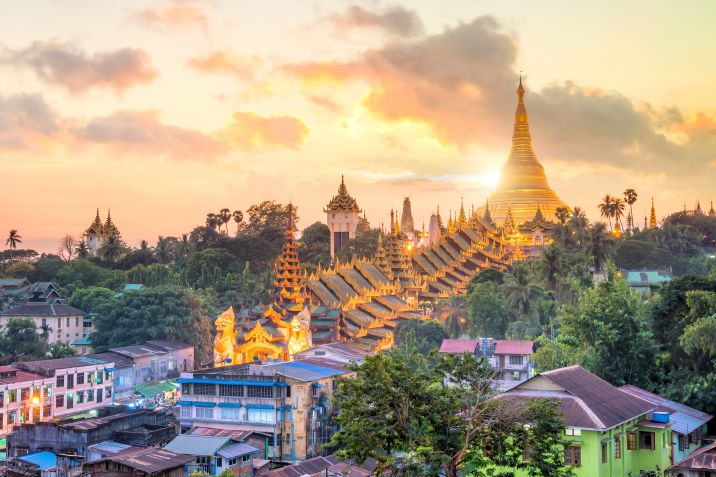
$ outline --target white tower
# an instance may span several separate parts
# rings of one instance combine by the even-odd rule
[[[327,215],[327,224],[330,230],[330,240],[331,258],[346,245],[349,240],[354,238],[356,234],[356,229],[360,221],[360,210],[355,199],[350,196],[345,185],[343,176],[338,190],[338,194],[332,198],[324,210]]]

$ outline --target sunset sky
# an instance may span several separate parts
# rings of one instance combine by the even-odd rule
[[[204,222],[206,213],[224,208],[243,209],[262,200],[293,201],[299,208],[300,228],[325,218],[322,209],[339,186],[341,174],[373,226],[389,220],[390,206],[399,208],[405,195],[411,198],[416,224],[426,223],[438,204],[444,217],[460,203],[482,205],[494,185],[509,149],[518,75],[523,70],[534,146],[552,186],[567,204],[582,206],[596,219],[599,198],[632,187],[641,195],[634,214],[643,218],[654,195],[659,216],[699,201],[706,209],[716,194],[716,46],[713,27],[716,1],[630,1],[463,1],[357,2],[284,0],[0,1],[0,236],[15,227],[24,239],[23,246],[53,252],[63,234],[79,235],[91,222],[98,206],[104,215],[109,208],[127,243],[183,233]]]

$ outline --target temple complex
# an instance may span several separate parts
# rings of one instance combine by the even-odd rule
[[[501,227],[510,215],[513,227],[519,228],[522,224],[539,219],[536,212],[540,211],[543,220],[553,222],[556,209],[562,207],[567,207],[549,186],[543,167],[539,162],[533,150],[527,112],[524,99],[525,92],[521,78],[517,89],[518,101],[515,116],[511,150],[508,159],[502,169],[500,181],[497,189],[490,195],[489,204],[492,219]]]
[[[113,222],[111,218],[111,214],[108,209],[107,220],[103,223],[100,218],[99,209],[97,209],[96,216],[94,220],[86,230],[83,235],[88,249],[94,255],[96,255],[98,251],[110,236],[118,237],[121,235],[119,230]]]

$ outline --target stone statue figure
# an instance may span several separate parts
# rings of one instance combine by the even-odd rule
[[[215,322],[216,328],[216,335],[214,339],[214,349],[213,358],[215,366],[223,366],[231,364],[237,364],[236,355],[236,339],[237,333],[235,329],[235,317],[233,307],[229,307],[227,310],[220,314]]]

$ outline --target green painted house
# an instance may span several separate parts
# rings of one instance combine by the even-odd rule
[[[664,470],[672,465],[671,430],[668,413],[655,412],[658,407],[648,401],[622,391],[579,366],[572,366],[541,373],[499,396],[498,399],[510,399],[518,402],[535,399],[546,399],[557,402],[566,422],[565,439],[568,443],[565,447],[565,463],[574,467],[574,474],[578,477],[619,477],[664,476]],[[515,476],[527,476],[522,470],[516,470]]]

